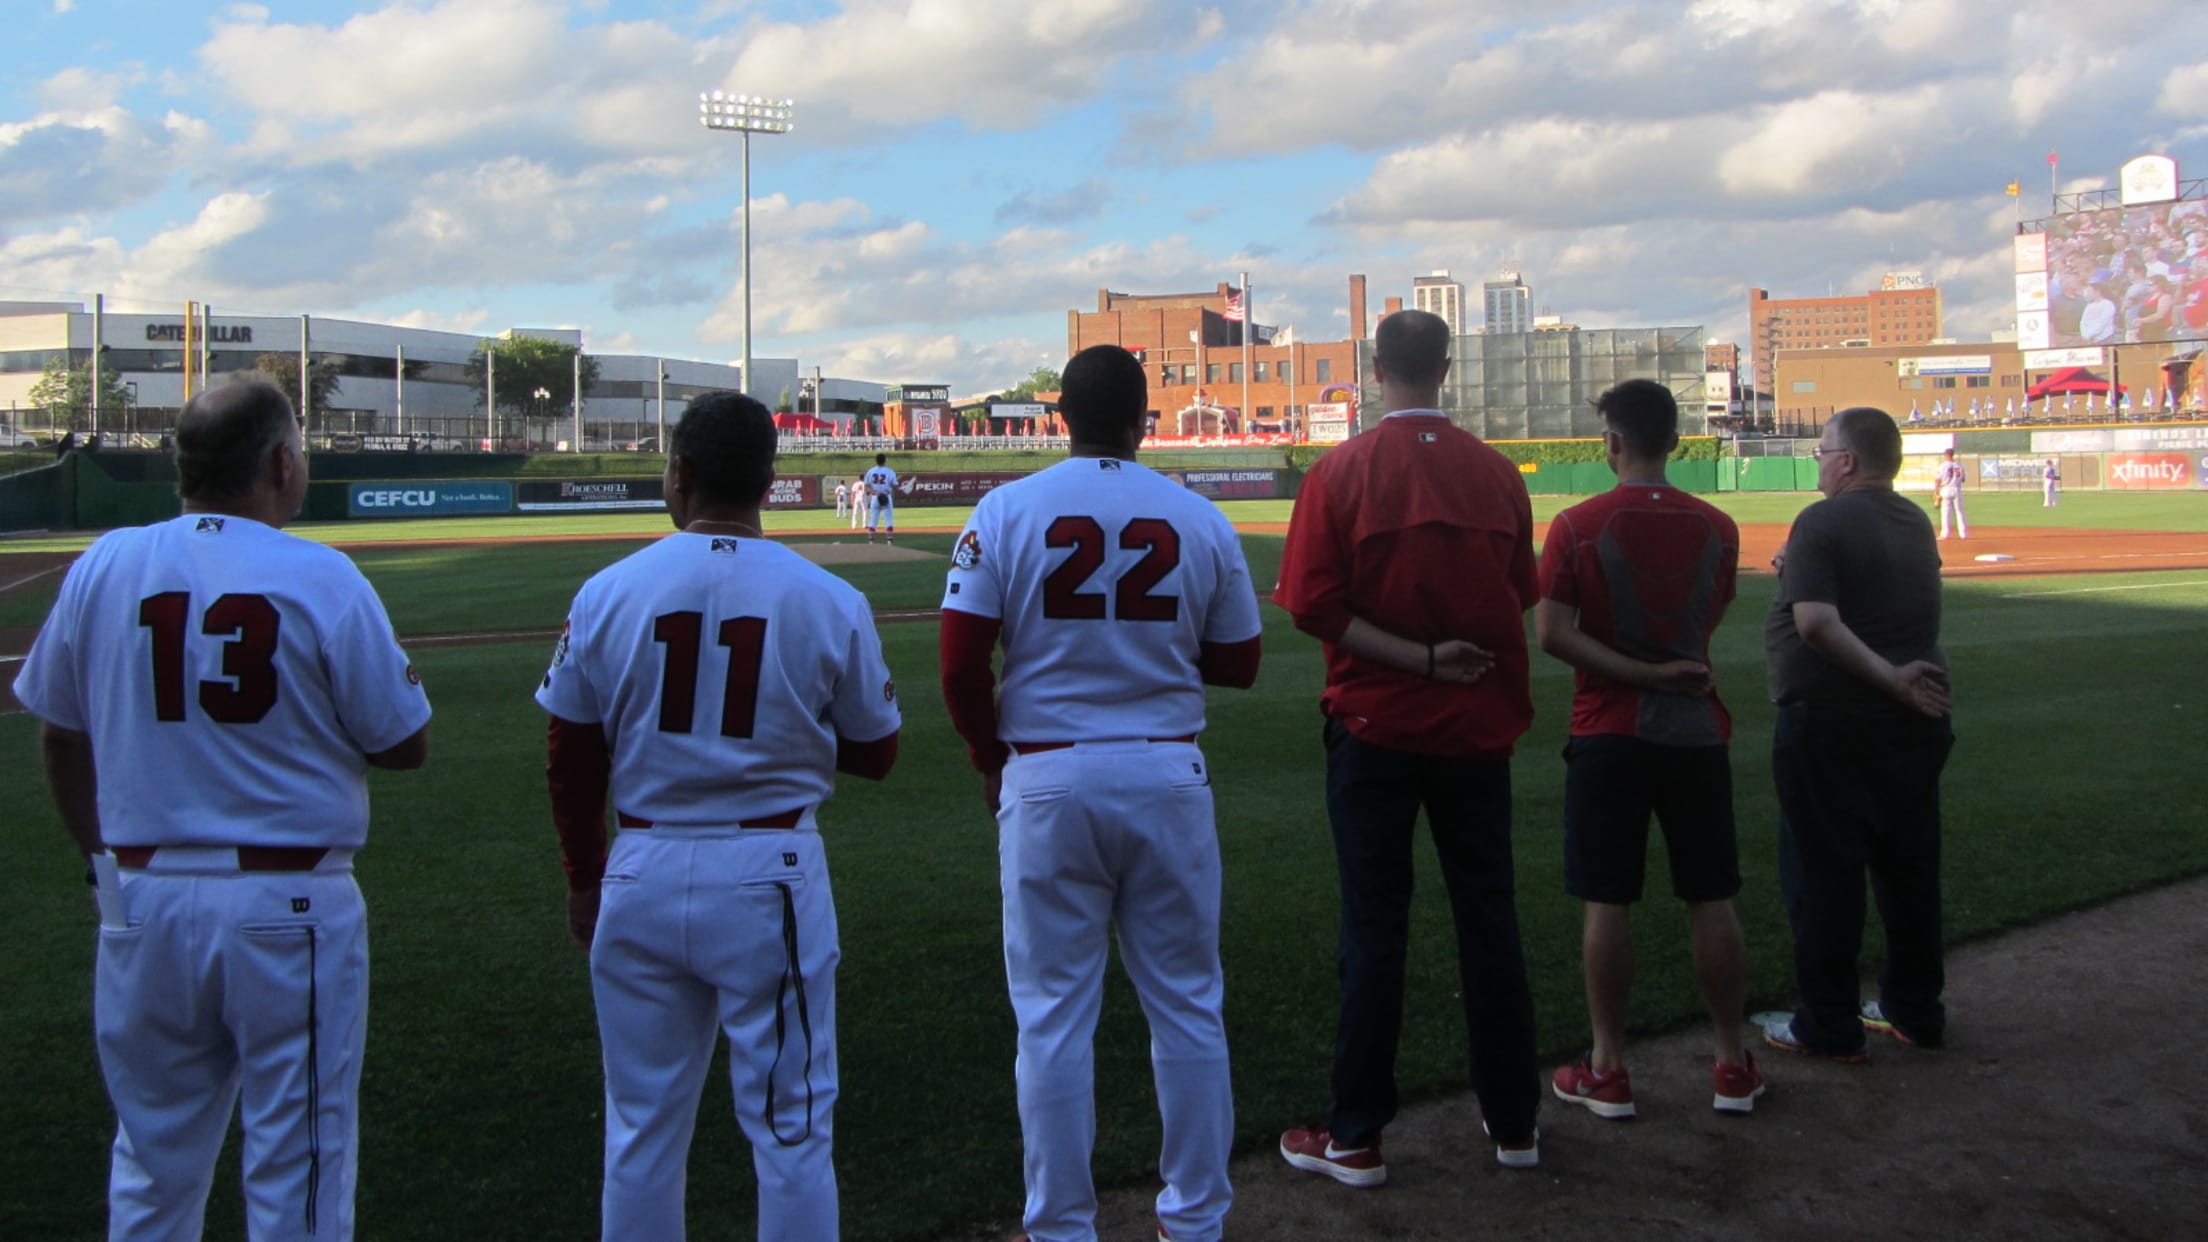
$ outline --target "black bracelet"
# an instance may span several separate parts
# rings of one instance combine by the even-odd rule
[[[1428,662],[1425,677],[1429,680],[1433,680],[1436,664],[1435,644],[1429,643],[1427,647]]]

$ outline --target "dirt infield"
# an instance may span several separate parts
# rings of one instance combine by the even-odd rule
[[[1952,952],[1949,957],[1950,1048],[1930,1053],[1879,1041],[1867,1066],[1848,1067],[1771,1053],[1760,1058],[1772,1085],[1751,1118],[1722,1117],[1711,1110],[1706,1030],[1642,1042],[1629,1051],[1640,1118],[1612,1123],[1549,1099],[1542,1110],[1542,1167],[1533,1173],[1500,1170],[1480,1133],[1478,1107],[1468,1096],[1408,1108],[1388,1132],[1389,1184],[1359,1191],[1289,1168],[1269,1149],[1238,1159],[1228,1238],[1512,1238],[1883,1239],[1888,1238],[2143,1239],[2197,1236],[2208,1204],[2208,1097],[2191,1090],[2180,1043],[2208,1019],[2208,878],[2194,879]],[[1109,1242],[1152,1238],[1153,1186],[1104,1195],[1098,1233]],[[1326,1066],[1311,1066],[1312,1108],[1324,1110]],[[972,1238],[998,1240],[1018,1231],[1009,1227]]]

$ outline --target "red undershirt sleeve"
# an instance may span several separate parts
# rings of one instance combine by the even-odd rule
[[[837,739],[836,768],[838,772],[876,781],[884,780],[894,766],[898,753],[899,733],[893,732],[882,738],[868,742],[859,742],[839,735]]]
[[[1202,643],[1198,663],[1198,669],[1204,684],[1237,689],[1247,689],[1254,685],[1260,665],[1262,636],[1256,636],[1244,641],[1235,643]]]
[[[578,723],[553,715],[549,719],[547,778],[554,820],[570,891],[587,891],[597,886],[603,875],[607,849],[606,803],[610,784],[611,753],[601,724]]]
[[[987,775],[1002,770],[1010,751],[999,738],[992,657],[1001,631],[1001,620],[944,608],[939,646],[942,691],[954,728],[967,743],[973,768]]]

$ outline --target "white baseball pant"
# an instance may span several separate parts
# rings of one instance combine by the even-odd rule
[[[350,852],[334,850],[315,872],[237,872],[235,850],[164,847],[146,869],[123,871],[127,927],[101,927],[95,977],[94,1020],[101,1066],[118,1119],[111,1169],[109,1238],[121,1242],[197,1242],[217,1158],[234,1109],[242,1102],[242,1168],[249,1239],[351,1239],[357,1167],[358,1087],[367,1019],[368,959],[364,903],[350,870]]]
[[[2059,482],[2054,479],[2043,479],[2043,507],[2056,507],[2059,502]]]
[[[622,831],[609,855],[590,963],[607,1082],[602,1225],[604,1242],[678,1242],[682,1239],[688,1150],[717,1033],[727,1033],[735,1113],[752,1148],[759,1187],[757,1237],[763,1242],[833,1242],[840,1234],[831,1119],[838,1090],[833,979],[840,956],[823,842],[808,828],[779,831],[659,829]]]
[[[863,492],[852,497],[850,509],[850,529],[857,530],[861,528],[866,513],[871,507],[872,499],[870,494]]]
[[[1096,1201],[1090,1165],[1095,1133],[1093,1035],[1100,1011],[1109,935],[1116,930],[1122,958],[1148,1021],[1155,1084],[1163,1126],[1157,1217],[1177,1242],[1214,1242],[1232,1201],[1227,1163],[1234,1129],[1218,941],[1221,869],[1206,762],[1195,744],[1133,741],[1085,744],[1013,757],[1005,769],[999,819],[1007,977],[1019,1030],[1016,1070],[1027,1192],[1023,1223],[1036,1242],[1094,1242]]]
[[[866,527],[870,533],[876,529],[878,522],[886,522],[889,532],[893,534],[895,521],[893,496],[889,494],[878,494],[872,497],[868,509]]]
[[[1959,492],[1942,494],[1939,500],[1940,512],[1938,538],[1948,538],[1951,524],[1957,537],[1967,539],[1967,522],[1965,518],[1963,498]]]
[[[836,514],[839,518],[845,516],[849,507],[849,496],[845,493],[839,493],[836,497]]]

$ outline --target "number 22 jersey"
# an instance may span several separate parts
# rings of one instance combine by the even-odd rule
[[[955,547],[942,608],[1001,620],[1004,657],[997,707],[999,737],[1012,742],[1070,742],[1179,737],[1203,731],[1205,696],[1197,665],[1203,644],[1245,643],[1261,634],[1261,619],[1239,538],[1217,506],[1145,466],[1115,458],[1076,457],[985,494]]]

